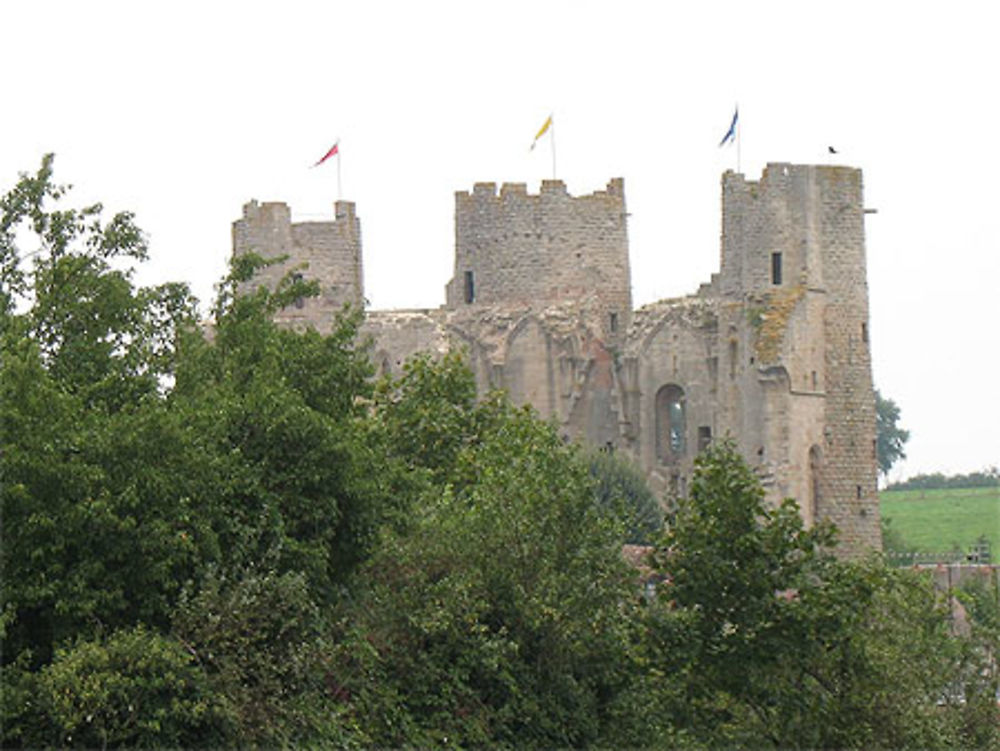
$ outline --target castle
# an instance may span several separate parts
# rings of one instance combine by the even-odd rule
[[[618,178],[591,195],[572,197],[560,180],[545,180],[536,196],[522,184],[477,183],[471,192],[456,192],[454,277],[447,283],[444,306],[430,310],[368,311],[363,329],[374,340],[373,358],[379,371],[397,373],[407,358],[421,351],[465,350],[481,392],[497,386],[556,422],[565,436],[629,455],[645,470],[653,489],[663,497],[685,495],[696,454],[715,437],[730,435],[761,477],[769,500],[796,497],[807,525],[824,516],[836,524],[846,551],[881,547],[876,479],[875,412],[871,370],[861,171],[849,167],[771,163],[756,182],[730,171],[722,176],[721,269],[693,295],[632,309],[624,183]],[[344,303],[363,305],[360,223],[353,203],[337,201],[334,222],[292,223],[286,204],[249,202],[233,228],[233,251],[288,256],[288,261],[265,269],[254,283],[273,284],[290,270],[320,281],[321,296],[296,302],[277,316],[285,325],[327,328]]]

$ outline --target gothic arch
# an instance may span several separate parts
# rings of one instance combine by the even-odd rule
[[[513,403],[520,405],[531,404],[542,416],[547,418],[556,414],[556,403],[554,397],[555,386],[551,366],[551,342],[541,322],[533,316],[528,316],[518,323],[507,340],[503,372],[504,386]]]

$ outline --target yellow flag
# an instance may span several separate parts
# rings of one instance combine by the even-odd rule
[[[552,124],[552,114],[546,120],[536,135],[534,140],[531,146],[532,151],[533,150],[539,139],[545,134]]]

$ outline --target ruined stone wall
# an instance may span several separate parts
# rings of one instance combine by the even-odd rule
[[[693,461],[700,448],[727,431],[720,420],[718,358],[718,310],[714,302],[692,297],[655,303],[635,312],[633,328],[629,331],[627,352],[630,363],[626,391],[631,409],[629,417],[630,445],[637,462],[647,470],[653,489],[663,495],[684,496],[693,470]],[[682,414],[671,415],[668,403],[674,396]]]
[[[273,290],[287,274],[301,274],[303,279],[319,281],[321,288],[319,297],[304,299],[284,309],[276,316],[280,322],[299,327],[312,326],[323,331],[329,331],[334,315],[346,304],[363,307],[363,289],[360,222],[353,203],[344,201],[335,202],[335,221],[292,223],[290,209],[286,204],[274,202],[259,204],[254,200],[243,207],[243,218],[233,223],[233,255],[254,252],[266,258],[288,256],[286,260],[263,269],[255,279],[245,285],[244,291],[262,284]]]
[[[761,479],[770,502],[796,497],[807,524],[824,517],[836,522],[848,553],[880,546],[876,480],[874,395],[871,381],[861,173],[849,168],[770,164],[757,182],[729,172],[722,179],[721,271],[692,296],[631,309],[625,205],[621,180],[612,180],[604,192],[570,197],[560,181],[545,181],[539,195],[528,195],[523,185],[477,184],[471,192],[456,193],[456,272],[446,289],[446,305],[434,310],[369,312],[361,333],[370,340],[377,370],[397,375],[406,359],[419,352],[465,351],[481,392],[502,387],[516,403],[532,405],[567,437],[630,455],[646,472],[654,489],[666,500],[687,493],[697,453],[710,441],[730,435]],[[337,204],[337,222],[291,225],[285,205],[251,203],[234,227],[234,252],[290,253],[291,260],[256,281],[270,284],[300,261],[324,284],[324,297],[312,307],[281,312],[282,321],[325,326],[342,303],[361,301],[360,229],[351,204]]]

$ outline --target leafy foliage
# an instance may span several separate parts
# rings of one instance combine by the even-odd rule
[[[928,578],[886,568],[880,560],[840,561],[829,552],[833,531],[823,527],[805,530],[792,501],[768,510],[758,481],[728,442],[713,445],[699,460],[690,500],[680,508],[675,525],[666,536],[656,560],[669,581],[663,594],[672,604],[654,615],[656,651],[664,661],[663,672],[683,676],[684,690],[667,703],[675,723],[708,745],[830,748],[951,748],[968,745],[971,726],[981,730],[988,724],[972,722],[959,698],[977,693],[981,678],[969,643],[951,636],[949,614],[938,604]]]
[[[595,483],[595,499],[599,508],[621,520],[625,528],[624,542],[635,544],[648,544],[661,529],[664,519],[663,511],[658,500],[649,487],[640,469],[626,458],[604,451],[592,451],[589,457],[590,471]]]
[[[210,457],[209,486],[199,493],[213,518],[220,545],[236,568],[273,556],[278,571],[304,571],[313,596],[331,603],[338,589],[372,544],[377,522],[374,510],[379,481],[367,443],[363,404],[371,398],[370,368],[365,351],[355,346],[358,318],[354,313],[340,318],[330,336],[311,331],[300,334],[278,328],[270,319],[276,308],[316,289],[301,282],[291,282],[273,294],[264,289],[239,297],[234,292],[263,262],[260,258],[242,257],[221,289],[212,341],[194,335],[184,340],[184,354],[169,401],[195,435],[205,456]]]
[[[7,715],[6,744],[18,738],[28,745],[47,745],[86,748],[212,745],[225,739],[221,731],[230,724],[224,710],[211,691],[205,675],[187,651],[176,641],[139,627],[115,632],[108,639],[80,640],[58,650],[53,661],[38,674],[21,674],[21,685],[13,690],[23,700]]]
[[[636,634],[627,603],[634,598],[634,581],[620,554],[620,531],[594,505],[587,465],[577,449],[564,444],[554,429],[496,396],[475,405],[469,376],[458,360],[448,359],[436,366],[422,359],[411,364],[381,408],[380,417],[398,439],[393,446],[445,482],[432,485],[414,508],[411,524],[389,539],[364,570],[365,586],[343,616],[351,624],[354,647],[345,653],[341,682],[353,697],[359,725],[368,729],[368,740],[375,745],[456,745],[581,746],[609,737],[621,724],[616,714],[628,680]],[[398,426],[416,424],[442,449],[432,455],[405,450],[414,433]]]
[[[172,481],[169,468],[188,463],[186,432],[163,407],[163,387],[175,370],[177,337],[194,323],[194,301],[179,284],[134,290],[129,269],[115,266],[146,257],[145,240],[126,212],[103,224],[99,204],[81,209],[50,209],[68,190],[53,183],[51,154],[35,175],[22,175],[17,185],[0,200],[0,339],[3,355],[0,363],[2,508],[5,525],[0,558],[4,569],[5,662],[30,649],[36,665],[51,659],[54,645],[69,638],[144,622],[166,624],[170,600],[193,569],[194,551],[184,536],[183,518],[190,499]],[[38,247],[26,253],[18,245],[25,236]]]
[[[227,734],[229,742],[242,747],[285,747],[305,743],[332,742],[336,736],[336,717],[324,704],[329,649],[321,611],[310,596],[305,577],[295,572],[282,573],[256,567],[227,574],[209,571],[196,595],[183,597],[175,613],[172,633],[192,654],[204,672],[205,682],[232,722]]]
[[[80,644],[103,645],[104,634],[130,633],[140,626],[151,640],[172,633],[184,591],[196,602],[214,571],[227,578],[264,563],[282,587],[286,572],[301,572],[311,607],[333,603],[353,570],[373,546],[379,521],[375,500],[379,486],[363,403],[371,396],[370,369],[364,350],[355,346],[357,317],[345,315],[331,336],[280,331],[269,316],[288,299],[315,292],[315,285],[290,280],[276,291],[237,296],[234,289],[263,261],[243,258],[222,287],[212,338],[194,326],[194,303],[182,287],[133,289],[130,271],[111,264],[144,258],[145,246],[127,214],[100,226],[97,207],[77,211],[48,208],[66,194],[51,183],[50,157],[36,176],[25,176],[4,199],[2,353],[0,365],[3,532],[3,654],[5,685],[21,686],[21,705],[4,704],[5,717],[19,717],[24,705],[42,702],[46,684],[34,680]],[[231,681],[221,695],[243,728],[235,737],[252,737],[254,725]],[[40,250],[25,255],[16,244],[21,219],[34,229]],[[27,745],[53,743],[45,734],[21,736]],[[310,610],[305,604],[288,619],[302,621]],[[278,727],[289,726],[276,709],[272,719]],[[192,633],[202,634],[190,618],[183,621]]]

